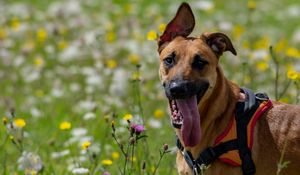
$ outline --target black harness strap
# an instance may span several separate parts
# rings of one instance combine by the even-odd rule
[[[176,140],[176,144],[178,148],[181,152],[190,168],[193,170],[193,174],[197,174],[201,171],[200,168],[202,165],[207,166],[214,162],[218,157],[227,152],[233,150],[238,150],[242,163],[242,169],[243,175],[254,175],[256,171],[255,165],[252,159],[251,151],[248,147],[247,142],[247,126],[260,104],[260,103],[269,99],[267,95],[263,93],[259,93],[255,94],[250,90],[245,88],[241,88],[241,92],[246,95],[246,100],[243,102],[238,102],[236,105],[236,113],[235,118],[237,125],[237,139],[232,140],[225,142],[223,142],[213,147],[209,147],[202,151],[197,159],[194,159],[191,153],[185,150],[177,136]]]
[[[236,106],[236,115],[235,117],[237,125],[236,131],[237,133],[237,141],[239,153],[242,163],[241,168],[242,166],[243,175],[251,175],[255,174],[256,170],[255,165],[252,159],[251,152],[247,145],[247,126],[249,122],[259,106],[260,102],[256,100],[255,94],[250,90],[242,87],[241,91],[246,95],[246,99],[245,102],[238,102]]]
[[[213,162],[220,156],[225,153],[229,151],[238,149],[237,139],[232,140],[218,144],[217,146],[211,147],[206,148],[205,150],[200,153],[199,157],[195,160],[190,152],[185,150],[180,141],[178,137],[176,137],[176,144],[178,148],[181,152],[190,168],[192,169],[194,174],[198,174],[196,173],[200,172],[200,166],[202,165],[207,166],[211,164]]]

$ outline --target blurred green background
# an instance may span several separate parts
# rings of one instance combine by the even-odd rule
[[[156,39],[163,31],[165,26],[173,17],[182,1],[155,0],[151,1],[109,0],[59,0],[55,1],[27,0],[1,0],[0,5],[0,111],[3,123],[0,127],[0,174],[33,174],[37,173],[50,174],[75,174],[74,169],[83,168],[88,170],[88,174],[101,174],[107,172],[117,175],[124,166],[124,157],[111,136],[111,121],[115,124],[117,137],[123,145],[128,143],[128,132],[126,119],[145,125],[147,137],[139,142],[131,170],[132,174],[152,174],[159,159],[159,151],[166,142],[170,149],[175,150],[175,136],[169,120],[167,104],[158,76],[158,57]],[[228,34],[238,53],[236,57],[227,52],[220,60],[227,77],[240,85],[259,91],[267,92],[271,98],[290,103],[299,104],[300,75],[300,4],[298,0],[263,0],[259,1],[211,0],[190,0],[190,4],[196,17],[196,27],[192,35],[198,35],[202,32],[210,31],[218,31]],[[174,151],[164,156],[156,174],[176,174],[175,163],[175,155]],[[88,149],[82,148],[82,143],[91,143]],[[141,172],[143,162],[146,162],[145,172]],[[273,49],[273,56],[269,52],[270,45]],[[44,167],[40,172],[40,165]]]

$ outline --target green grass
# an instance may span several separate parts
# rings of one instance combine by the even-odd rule
[[[80,1],[69,1],[7,0],[0,3],[0,114],[13,122],[10,112],[14,108],[16,117],[26,120],[26,126],[20,130],[25,134],[19,141],[23,146],[22,151],[32,152],[40,156],[43,163],[43,174],[72,174],[72,165],[86,168],[95,170],[95,174],[101,174],[106,171],[116,175],[123,170],[125,160],[118,146],[112,137],[111,121],[115,121],[116,135],[123,145],[127,145],[130,136],[123,116],[128,113],[133,115],[132,122],[143,123],[146,127],[145,138],[140,139],[135,148],[136,161],[128,164],[127,173],[142,174],[142,164],[146,161],[145,174],[152,174],[159,160],[163,145],[168,144],[171,149],[175,147],[175,135],[170,124],[166,99],[158,77],[158,56],[156,42],[147,40],[147,34],[151,29],[160,34],[159,25],[168,22],[174,15],[181,1],[131,1],[127,0],[103,1],[96,0]],[[243,86],[251,88],[256,91],[266,91],[273,99],[281,94],[277,100],[295,104],[299,102],[300,60],[300,41],[294,37],[299,32],[298,17],[291,14],[287,9],[299,9],[298,0],[278,1],[274,2],[270,0],[257,1],[255,9],[249,9],[246,1],[228,1],[214,0],[212,9],[201,9],[196,5],[201,1],[189,1],[196,16],[196,27],[194,35],[207,31],[220,31],[226,33],[231,39],[238,53],[237,58],[227,52],[220,60],[228,78]],[[9,132],[5,125],[0,125],[0,174],[23,174],[24,170],[18,169],[21,153],[9,137],[18,138],[16,133]],[[157,170],[156,174],[176,174],[175,153],[169,153],[164,155]],[[91,151],[84,154],[79,141],[70,142],[73,128],[83,128],[88,132],[81,137],[91,141]],[[275,64],[269,52],[269,45],[274,46],[274,53],[279,66],[277,93],[274,86],[276,78]],[[54,159],[52,153],[69,149],[69,155]],[[58,127],[63,120],[72,123],[70,130],[62,130]],[[84,121],[83,116],[91,111],[97,117]],[[112,160],[112,165],[106,166],[100,162],[106,159]],[[119,152],[120,158],[112,159],[112,152]],[[296,78],[287,77],[287,71],[297,74]],[[48,35],[44,38],[37,34],[40,29]],[[132,61],[132,55],[137,55],[138,63]],[[164,112],[155,118],[155,110]],[[292,49],[296,49],[296,54],[287,53]],[[91,153],[96,147],[95,158]],[[151,124],[155,120],[157,128]],[[80,158],[85,159],[81,163]]]

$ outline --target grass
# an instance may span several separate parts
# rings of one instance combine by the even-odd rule
[[[175,161],[175,136],[169,120],[167,104],[158,76],[158,56],[156,42],[147,39],[150,30],[161,35],[160,26],[164,26],[173,16],[181,1],[169,1],[163,0],[134,2],[129,0],[99,1],[94,0],[80,1],[63,1],[8,0],[0,2],[0,111],[4,125],[0,125],[0,174],[32,174],[36,173],[47,174],[73,174],[76,168],[88,169],[88,174],[103,174],[108,172],[114,174],[176,174]],[[226,53],[220,60],[227,77],[239,84],[257,91],[265,91],[274,99],[299,105],[300,73],[300,44],[298,23],[299,4],[297,0],[279,1],[274,2],[270,0],[258,1],[226,1],[215,0],[203,5],[200,1],[190,1],[197,20],[195,35],[205,31],[220,31],[229,35],[238,53],[237,58]],[[144,124],[147,130],[141,133],[145,136],[137,140],[137,136],[132,134],[127,121],[129,115],[131,123]],[[43,170],[28,164],[31,160],[43,165]],[[71,125],[63,129],[59,126],[64,122]],[[83,148],[82,143],[91,142],[89,148]],[[112,136],[112,121],[115,128],[115,140]],[[16,119],[21,119],[26,123],[17,125]],[[166,143],[169,149],[164,149]],[[120,145],[126,146],[121,150]]]

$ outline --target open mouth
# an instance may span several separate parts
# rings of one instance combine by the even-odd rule
[[[203,81],[197,84],[187,83],[183,84],[184,91],[178,91],[181,93],[168,93],[170,89],[166,89],[166,93],[169,100],[169,104],[171,113],[171,120],[173,127],[180,130],[181,136],[185,147],[192,147],[196,145],[200,142],[201,138],[200,115],[198,108],[198,105],[209,86],[209,82]]]

